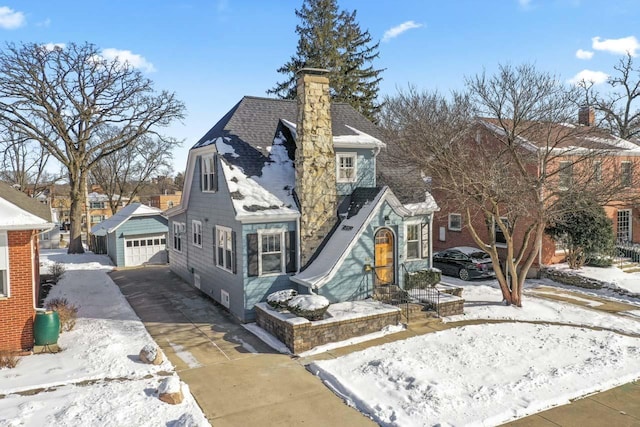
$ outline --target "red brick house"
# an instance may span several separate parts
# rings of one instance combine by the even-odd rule
[[[554,184],[559,188],[563,186],[563,182],[574,183],[588,175],[591,182],[607,182],[616,183],[627,194],[640,194],[639,180],[636,175],[640,164],[640,146],[629,141],[618,138],[601,129],[593,127],[593,113],[581,111],[577,125],[564,124],[555,126],[584,129],[584,133],[577,132],[553,150],[566,150],[568,155],[560,154],[546,167],[558,170]],[[434,252],[457,246],[477,246],[466,226],[465,206],[457,206],[453,203],[447,203],[447,195],[437,190],[431,191],[441,208],[434,216]],[[614,234],[619,242],[632,243],[640,243],[640,207],[630,202],[613,201],[604,206],[607,215],[613,220]],[[533,266],[557,263],[564,260],[565,254],[561,247],[549,237],[545,235]],[[491,144],[493,139],[501,130],[496,126],[493,119],[480,119],[477,132],[472,132],[472,139],[468,144]],[[472,211],[471,222],[480,233],[480,237],[486,241],[491,241],[484,217],[479,212],[475,216]],[[593,161],[575,165],[572,156],[582,155],[589,150],[604,154],[594,155]],[[546,149],[544,143],[529,139],[526,144],[533,152]],[[515,247],[519,247],[524,237],[522,224],[514,233]],[[495,226],[493,238],[498,248],[503,237],[499,228]],[[499,249],[501,259],[504,254]],[[538,173],[536,169],[530,173]]]
[[[0,350],[16,351],[32,349],[34,343],[33,332],[33,324],[40,280],[38,234],[53,227],[49,206],[45,205],[4,183],[0,183]]]

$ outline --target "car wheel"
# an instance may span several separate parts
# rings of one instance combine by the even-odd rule
[[[467,270],[468,269],[462,268],[458,271],[458,277],[463,280],[467,281],[470,280],[469,271]]]

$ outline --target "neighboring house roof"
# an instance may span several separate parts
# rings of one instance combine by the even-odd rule
[[[523,122],[520,126],[519,138],[522,143],[527,145],[532,149],[537,150],[546,148],[548,143],[555,150],[561,150],[565,152],[584,150],[608,150],[611,154],[636,156],[640,154],[640,148],[637,144],[613,135],[607,130],[593,126],[588,126],[564,123]],[[480,118],[479,122],[489,130],[498,135],[504,135],[504,130],[497,118]],[[507,120],[502,120],[507,127],[511,126],[511,122]]]
[[[35,199],[28,196],[16,189],[6,183],[0,182],[0,229],[7,230],[27,230],[31,229],[44,230],[50,229],[54,227],[51,218],[51,211],[49,207]]]
[[[147,206],[140,203],[133,203],[123,208],[114,215],[108,218],[92,227],[91,232],[97,236],[103,236],[114,231],[132,217],[140,217],[158,215],[162,215],[163,211],[157,208]]]
[[[434,212],[439,209],[435,203],[423,206],[419,211],[411,211],[402,204],[388,187],[381,188],[364,188],[356,189],[342,214],[343,219],[329,237],[323,244],[323,248],[306,268],[301,272],[291,277],[291,280],[312,289],[321,288],[333,278],[375,214],[379,211],[385,201],[389,203],[392,209],[401,216],[406,217]]]
[[[425,176],[419,168],[401,159],[394,156],[387,150],[382,150],[378,156],[376,165],[377,171],[377,181],[379,185],[385,185],[390,187],[398,199],[404,204],[424,203],[433,199],[430,193],[431,181],[430,177]]]

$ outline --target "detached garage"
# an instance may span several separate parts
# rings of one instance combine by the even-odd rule
[[[92,232],[100,246],[106,247],[106,252],[116,266],[137,266],[149,263],[160,264],[167,262],[166,242],[168,230],[167,220],[160,209],[146,206],[139,203],[134,203],[124,208],[111,217],[94,226]]]

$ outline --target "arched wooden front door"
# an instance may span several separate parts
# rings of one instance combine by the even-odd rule
[[[377,231],[375,235],[375,285],[393,284],[395,268],[394,263],[394,238],[393,233],[388,229],[384,228]]]

